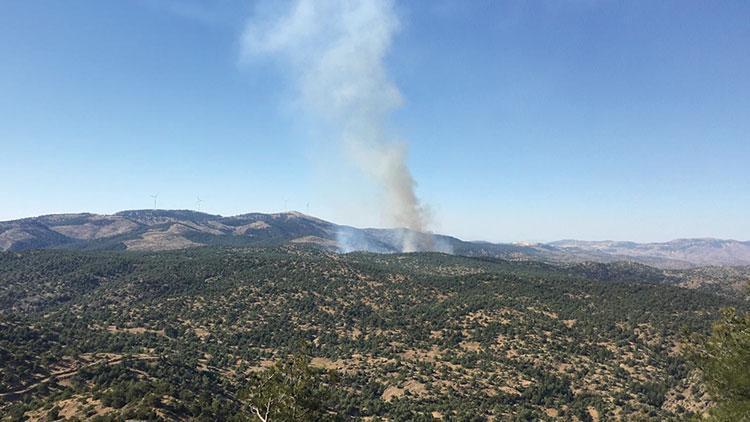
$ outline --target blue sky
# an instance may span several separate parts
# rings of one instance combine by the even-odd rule
[[[750,3],[743,1],[573,1],[480,1],[397,2],[395,6],[401,24],[387,59],[387,69],[405,100],[387,123],[408,145],[408,160],[421,199],[432,209],[432,229],[465,238],[495,241],[543,241],[563,238],[659,241],[682,237],[716,237],[750,240],[750,19]],[[337,222],[363,226],[383,225],[375,190],[325,137],[314,117],[298,110],[286,71],[270,61],[241,61],[241,34],[257,7],[253,2],[73,1],[59,2],[0,2],[0,220],[50,213],[87,211],[105,213],[152,206],[151,194],[159,192],[159,208],[195,208],[198,195],[205,211],[226,215],[295,209]]]

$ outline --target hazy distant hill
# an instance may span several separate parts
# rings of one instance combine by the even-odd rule
[[[401,252],[404,237],[412,236],[424,250],[454,253],[459,255],[517,260],[537,260],[561,263],[632,261],[660,268],[681,269],[708,265],[737,266],[750,265],[750,242],[712,239],[685,239],[662,243],[641,244],[632,242],[594,242],[566,240],[544,244],[497,244],[486,242],[467,242],[454,237],[411,232],[405,229],[362,229],[339,225],[297,212],[268,214],[252,213],[228,217],[186,210],[131,210],[109,215],[100,215],[87,213],[50,215],[0,223],[0,250],[14,251],[49,248],[131,250],[169,250],[210,245],[239,246],[272,246],[290,243],[315,245],[328,250],[349,252],[359,250],[384,253]]]
[[[649,243],[643,244],[632,242],[563,240],[549,244],[575,255],[583,253],[595,253],[627,258],[654,265],[675,267],[684,266],[695,266],[712,265],[735,266],[750,265],[750,242],[706,238],[702,239],[681,239],[660,243]]]

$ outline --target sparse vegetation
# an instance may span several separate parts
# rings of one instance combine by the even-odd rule
[[[710,406],[701,383],[680,353],[688,333],[707,333],[723,306],[747,307],[740,299],[660,284],[638,282],[637,275],[614,266],[599,275],[588,268],[463,257],[429,253],[382,255],[362,253],[339,255],[301,246],[266,248],[205,248],[159,253],[45,251],[0,254],[0,408],[7,420],[44,419],[51,416],[148,419],[247,420],[264,404],[263,391],[276,391],[292,398],[289,370],[303,375],[305,387],[325,385],[329,394],[316,395],[317,414],[332,418],[386,417],[397,420],[439,418],[460,420],[529,418],[681,420]],[[288,361],[302,341],[311,344],[304,358]],[[262,390],[263,382],[273,382],[272,390]]]

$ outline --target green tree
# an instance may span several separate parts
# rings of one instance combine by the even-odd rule
[[[698,366],[701,368],[708,392],[717,403],[716,407],[711,410],[710,414],[715,420],[728,421],[750,420],[750,314],[739,315],[734,308],[724,309],[720,320],[714,324],[711,335],[703,340],[694,352]]]
[[[242,392],[241,397],[249,412],[254,417],[263,422],[278,421],[305,421],[320,420],[324,415],[323,401],[327,396],[323,381],[316,370],[310,366],[309,360],[305,355],[297,354],[277,362],[274,366],[258,375],[255,385]]]

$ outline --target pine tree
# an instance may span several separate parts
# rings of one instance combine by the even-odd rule
[[[717,403],[716,407],[711,410],[710,414],[715,420],[724,421],[731,421],[750,420],[750,314],[739,315],[734,308],[723,310],[721,319],[714,324],[711,335],[703,340],[701,344],[694,351],[698,365],[701,368],[708,392]]]

